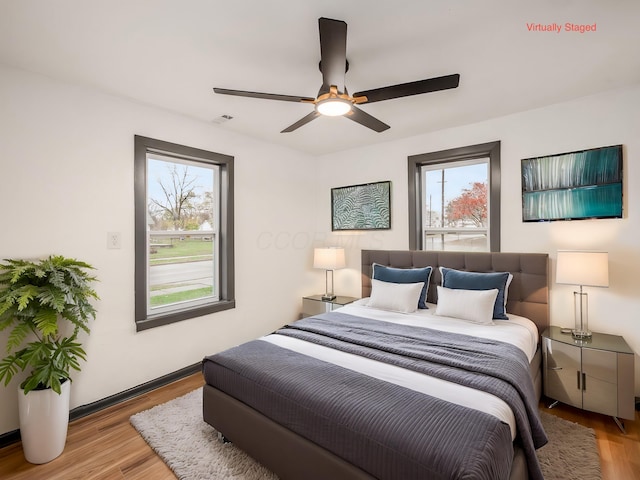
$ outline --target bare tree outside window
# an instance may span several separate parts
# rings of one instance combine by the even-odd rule
[[[194,202],[196,195],[195,191],[197,178],[193,175],[189,173],[189,166],[176,164],[166,164],[166,174],[162,176],[157,177],[156,181],[161,190],[161,195],[157,198],[149,197],[149,207],[153,220],[163,220],[173,227],[174,230],[184,230],[188,229],[188,219],[191,215],[194,209]]]
[[[154,167],[154,171],[158,171],[155,181],[158,189],[154,189],[154,194],[149,197],[149,212],[153,223],[152,230],[197,230],[207,222],[211,226],[214,214],[212,185],[205,185],[193,171],[198,167],[176,164],[165,164]],[[200,168],[198,172],[201,176],[204,169]],[[164,171],[160,170],[164,166]]]

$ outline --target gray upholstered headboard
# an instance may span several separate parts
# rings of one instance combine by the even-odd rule
[[[432,266],[433,270],[428,291],[427,302],[437,303],[437,285],[441,284],[440,266],[468,271],[487,272],[508,271],[514,275],[508,291],[507,312],[529,318],[537,325],[540,332],[549,326],[548,283],[548,255],[539,253],[513,253],[418,251],[362,250],[362,297],[370,297],[372,268],[373,263],[400,268],[410,268]]]

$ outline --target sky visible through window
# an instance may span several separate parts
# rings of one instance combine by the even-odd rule
[[[166,184],[170,183],[171,177],[169,167],[176,164],[176,162],[159,158],[153,158],[149,155],[148,160],[148,197],[158,200],[164,199],[164,195],[159,180]],[[194,186],[195,184],[194,193],[201,196],[204,192],[213,192],[213,169],[190,164],[188,164],[188,175],[195,178]],[[178,163],[179,168],[183,168],[184,164]]]
[[[464,189],[469,189],[474,182],[478,182],[487,183],[488,168],[486,163],[478,164],[447,168],[446,167],[444,175],[444,201],[445,205],[452,200],[460,195]],[[425,171],[425,212],[431,211],[438,212],[442,212],[442,169]]]

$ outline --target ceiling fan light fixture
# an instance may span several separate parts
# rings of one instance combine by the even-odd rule
[[[357,107],[362,104],[366,104],[450,89],[459,87],[460,75],[455,74],[398,84],[357,92],[353,96],[349,96],[345,83],[345,75],[349,68],[349,63],[346,57],[347,23],[343,21],[322,17],[318,19],[320,43],[320,57],[319,68],[322,75],[322,83],[316,98],[309,97],[227,89],[215,87],[214,93],[262,99],[311,104],[315,107],[313,111],[280,132],[283,133],[292,132],[321,116],[341,116],[379,133],[391,127]]]
[[[340,98],[328,98],[318,102],[315,107],[317,112],[322,115],[329,116],[340,116],[344,115],[349,112],[352,108],[352,103],[348,100]]]

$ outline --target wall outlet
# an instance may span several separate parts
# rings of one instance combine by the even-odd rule
[[[108,232],[107,235],[107,248],[110,249],[120,249],[121,247],[121,233],[119,232]]]

